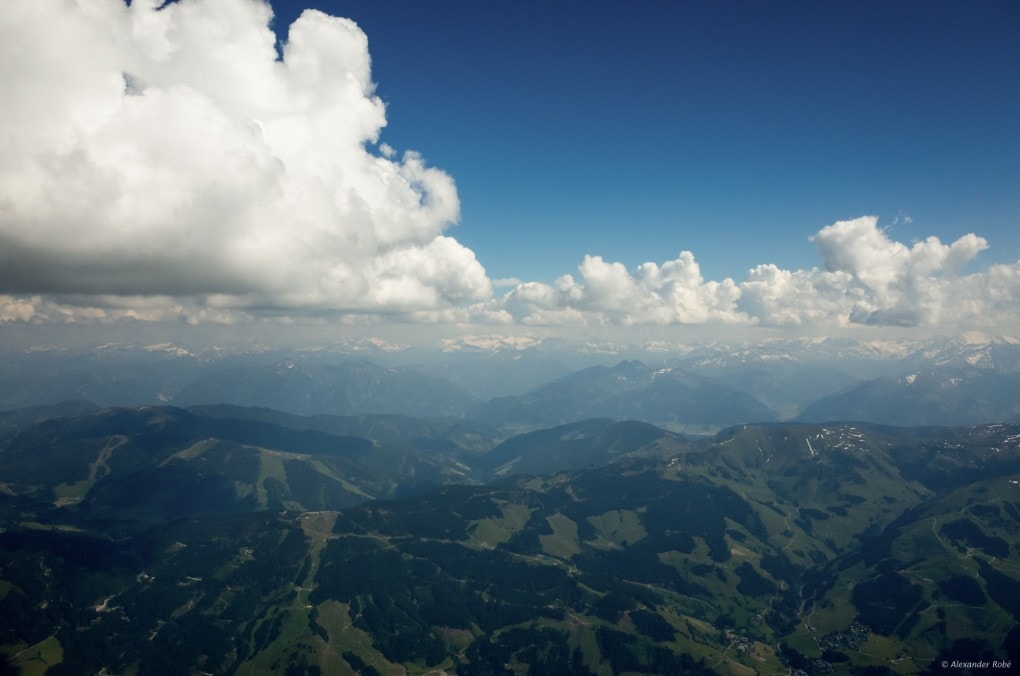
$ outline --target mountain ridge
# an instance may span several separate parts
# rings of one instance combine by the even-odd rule
[[[967,336],[921,340],[778,339],[754,343],[661,344],[654,342],[587,356],[556,340],[502,341],[492,337],[477,341],[481,347],[448,351],[395,349],[379,341],[311,350],[192,348],[168,344],[144,346],[110,345],[92,350],[0,351],[0,410],[52,405],[71,400],[91,401],[100,406],[229,404],[266,407],[298,414],[364,415],[385,413],[421,417],[481,418],[487,424],[503,425],[511,433],[593,417],[634,418],[687,433],[710,434],[730,424],[777,419],[814,420],[849,418],[896,424],[1010,422],[1020,413],[1009,405],[1020,397],[1020,342],[1008,337]],[[896,397],[915,402],[894,419]]]

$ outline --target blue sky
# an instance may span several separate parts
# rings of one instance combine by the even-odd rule
[[[148,0],[57,3],[10,0],[0,25],[0,327],[125,327],[245,327],[240,336],[267,328],[370,333],[385,325],[414,337],[426,323],[438,334],[538,331],[550,335],[699,327],[719,333],[740,329],[834,335],[859,329],[1020,334],[1020,7],[1014,2],[792,2],[418,1]]]
[[[707,279],[741,278],[752,265],[770,262],[789,269],[821,265],[810,236],[832,222],[873,213],[893,238],[906,243],[935,234],[946,242],[973,231],[990,241],[979,262],[1016,260],[1020,251],[1020,7],[1011,2],[474,2],[310,2],[275,3],[277,31],[307,6],[354,19],[368,35],[377,92],[389,107],[382,139],[399,150],[414,149],[455,178],[462,203],[462,222],[452,233],[476,253],[491,276],[546,281],[574,269],[586,253],[634,265],[693,251]]]

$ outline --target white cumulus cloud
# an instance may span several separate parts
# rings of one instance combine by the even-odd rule
[[[848,274],[858,285],[861,297],[853,299],[850,318],[855,323],[903,325],[909,326],[936,324],[942,319],[942,313],[953,308],[948,302],[958,291],[962,283],[957,277],[961,269],[988,246],[986,240],[973,234],[967,234],[950,245],[945,245],[937,237],[930,237],[909,247],[904,244],[890,240],[878,226],[876,216],[865,216],[857,219],[837,222],[820,230],[814,237],[828,271]]]
[[[742,322],[746,319],[736,310],[739,289],[729,278],[721,282],[705,281],[691,252],[682,252],[678,258],[663,264],[643,263],[632,274],[622,263],[605,261],[601,256],[586,256],[578,268],[581,278],[578,283],[571,274],[562,276],[552,285],[533,282],[522,284],[505,296],[504,302],[510,311],[525,323],[542,324],[612,323],[626,325],[649,324],[686,324]]]
[[[281,56],[277,54],[269,4],[255,0],[183,0],[163,6],[159,0],[79,0],[13,0],[0,12],[0,80],[4,83],[0,117],[0,292],[28,297],[37,294],[78,294],[79,303],[98,296],[182,298],[199,307],[238,309],[287,308],[397,312],[438,309],[491,296],[491,283],[473,253],[443,232],[459,219],[459,201],[453,180],[411,151],[398,160],[390,147],[370,151],[386,121],[384,104],[374,93],[366,35],[352,22],[308,9],[291,26]]]
[[[1020,318],[1020,264],[991,266],[986,271],[963,275],[962,270],[989,246],[984,239],[970,233],[947,245],[934,236],[910,246],[890,239],[872,215],[824,226],[813,238],[823,262],[822,269],[786,270],[772,263],[757,264],[740,283],[728,278],[718,282],[705,280],[692,253],[686,252],[660,265],[649,261],[629,270],[620,262],[609,262],[598,256],[587,256],[578,267],[580,282],[567,274],[552,285],[530,282],[519,285],[499,302],[518,321],[528,324],[700,325],[704,324],[842,328],[856,324],[919,327],[1015,324]]]
[[[849,307],[859,294],[851,288],[852,278],[848,273],[840,271],[822,272],[814,269],[791,271],[782,269],[773,264],[761,264],[750,270],[745,279],[739,286],[741,295],[737,305],[750,321],[777,326],[801,326],[823,324],[845,325],[848,319]]]

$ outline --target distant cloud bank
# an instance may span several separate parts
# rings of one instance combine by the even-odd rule
[[[472,251],[444,233],[460,219],[455,181],[410,150],[401,156],[377,140],[386,121],[384,104],[375,96],[366,35],[352,22],[308,9],[293,25],[279,55],[268,5],[248,0],[190,0],[162,6],[159,0],[91,0],[75,4],[14,0],[0,16],[0,257],[0,324],[135,321],[234,322],[261,320],[380,318],[401,321],[510,325],[756,325],[778,327],[1010,325],[1020,322],[1020,262],[964,272],[988,243],[971,233],[948,245],[932,237],[909,246],[889,239],[873,216],[835,222],[814,235],[822,266],[793,272],[766,263],[751,269],[743,280],[705,281],[691,251],[663,263],[646,262],[633,270],[598,255],[586,256],[573,274],[550,283],[490,280]]]
[[[766,326],[846,326],[851,324],[905,326],[937,326],[943,323],[989,325],[1016,323],[1019,315],[1016,302],[1020,299],[1020,264],[994,266],[983,272],[962,275],[960,271],[988,246],[986,240],[971,233],[946,246],[933,236],[910,247],[889,239],[878,226],[878,217],[866,216],[825,226],[812,238],[819,248],[824,268],[790,271],[765,263],[750,270],[743,281],[705,281],[691,252],[663,264],[644,263],[631,273],[621,263],[607,263],[600,257],[587,257],[579,267],[580,281],[567,274],[551,285],[533,283],[520,285],[501,302],[522,323],[706,324],[758,324]]]

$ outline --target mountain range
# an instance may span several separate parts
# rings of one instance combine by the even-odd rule
[[[283,350],[230,351],[219,348],[193,349],[164,345],[144,347],[112,346],[83,351],[0,351],[0,412],[78,402],[101,406],[173,405],[184,406],[225,404],[270,408],[299,415],[393,415],[458,419],[496,428],[506,435],[599,417],[636,420],[690,434],[711,434],[734,424],[787,420],[810,422],[841,420],[897,425],[970,424],[1018,421],[1020,405],[1020,341],[969,335],[920,341],[779,340],[755,344],[647,345],[640,349],[617,346],[594,355],[552,343],[479,340],[442,353],[403,351],[377,341],[337,350]]]
[[[612,367],[595,366],[561,378],[524,395],[496,398],[469,411],[467,417],[504,429],[523,429],[567,423],[587,418],[602,416],[617,419],[636,419],[671,428],[696,432],[716,429],[750,421],[776,421],[774,412],[750,395],[714,379],[674,368],[653,369],[638,361],[624,361]]]
[[[941,660],[1020,660],[1020,425],[1003,424],[909,428],[860,423],[765,423],[736,425],[706,437],[691,437],[636,421],[583,420],[509,437],[476,423],[395,416],[300,416],[266,409],[217,406],[88,409],[49,419],[39,410],[8,416],[0,434],[0,648],[8,671],[23,673],[451,673],[942,673]]]

